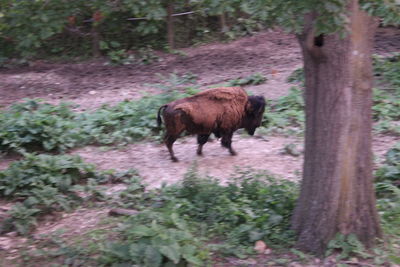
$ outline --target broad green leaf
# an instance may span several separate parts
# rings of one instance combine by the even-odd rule
[[[172,243],[171,245],[167,246],[161,246],[160,248],[160,252],[165,256],[175,263],[175,264],[179,263],[181,257],[180,246],[176,243]]]
[[[162,260],[162,256],[158,250],[151,246],[147,246],[146,251],[145,249],[144,262],[146,267],[157,267],[161,266]]]

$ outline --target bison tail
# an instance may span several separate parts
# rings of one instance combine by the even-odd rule
[[[161,114],[162,110],[164,110],[167,106],[168,105],[164,105],[160,107],[157,114],[157,123],[158,127],[160,127],[162,123]]]

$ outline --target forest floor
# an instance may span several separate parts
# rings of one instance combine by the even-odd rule
[[[198,84],[205,88],[233,79],[259,73],[268,78],[267,82],[257,86],[245,86],[246,91],[263,95],[268,99],[275,99],[287,94],[292,84],[287,83],[286,79],[294,70],[302,66],[302,58],[300,48],[295,37],[278,30],[269,30],[228,43],[213,43],[191,48],[181,49],[179,55],[158,53],[161,61],[148,65],[109,66],[101,59],[77,63],[58,63],[42,61],[32,62],[29,66],[0,70],[0,105],[4,107],[26,98],[41,98],[50,103],[71,102],[78,104],[80,110],[92,110],[104,104],[114,104],[127,99],[138,99],[145,93],[156,94],[162,91],[148,84],[161,82],[156,73],[166,76],[173,72],[178,74],[193,73],[198,77]],[[196,141],[194,137],[181,138],[175,144],[174,149],[180,161],[176,164],[170,161],[166,147],[161,144],[146,142],[128,145],[124,147],[105,151],[102,147],[92,146],[76,149],[70,153],[81,155],[87,162],[96,164],[99,169],[108,169],[125,170],[132,168],[137,169],[149,187],[156,187],[164,183],[173,183],[179,180],[195,161],[198,166],[199,172],[223,179],[228,177],[237,168],[250,168],[267,170],[278,177],[297,180],[301,177],[303,156],[295,157],[282,153],[285,146],[289,144],[295,144],[302,147],[303,137],[276,135],[265,137],[258,136],[252,137],[236,134],[233,139],[233,146],[239,155],[233,157],[216,141],[205,144],[203,157],[196,156]],[[89,209],[63,215],[59,220],[40,225],[36,234],[47,233],[63,228],[70,229],[70,234],[78,234],[88,229],[107,216],[107,211]],[[374,53],[383,54],[400,51],[400,28],[378,28]],[[375,135],[373,139],[373,151],[378,160],[399,139],[393,136]],[[17,257],[18,247],[27,240],[10,235],[0,237],[0,250],[6,250],[10,259]],[[0,163],[0,169],[6,168],[15,158],[3,158]]]

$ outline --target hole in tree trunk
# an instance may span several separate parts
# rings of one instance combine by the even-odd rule
[[[314,44],[315,46],[322,47],[324,44],[324,35],[322,34],[318,35],[320,36],[314,37]]]

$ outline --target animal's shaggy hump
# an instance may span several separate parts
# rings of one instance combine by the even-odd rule
[[[221,88],[216,88],[207,90],[186,99],[187,101],[180,102],[180,101],[175,102],[174,109],[183,111],[188,115],[189,115],[195,124],[201,125],[206,128],[236,129],[240,126],[247,102],[247,94],[241,87],[225,87]]]
[[[247,100],[247,94],[243,88],[239,87],[221,87],[219,88],[215,88],[206,90],[195,95],[193,98],[208,98],[211,100],[226,101],[230,101],[238,99],[245,101]]]

